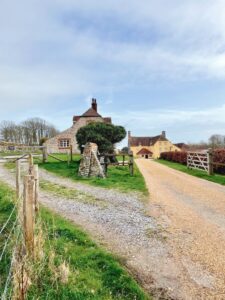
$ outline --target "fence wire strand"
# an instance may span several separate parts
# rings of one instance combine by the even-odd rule
[[[2,233],[8,224],[16,208],[16,206],[13,207],[15,208],[13,208],[11,213],[4,225],[2,227],[0,231],[0,234],[2,234]]]
[[[7,298],[7,294],[9,286],[10,281],[12,276],[13,266],[13,265],[15,261],[15,255],[16,253],[19,240],[19,238],[21,231],[21,227],[17,234],[16,242],[13,252],[11,260],[10,268],[9,271],[6,281],[3,293],[1,297],[1,300],[6,300]],[[11,288],[10,293],[9,299],[11,299],[12,290]]]
[[[12,234],[14,229],[15,229],[18,219],[18,215],[14,223],[13,222],[13,226],[8,236],[3,248],[2,252],[0,256],[0,262],[1,262],[7,246],[9,242],[9,240]]]

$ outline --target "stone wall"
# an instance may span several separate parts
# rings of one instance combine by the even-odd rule
[[[102,167],[98,158],[98,147],[96,144],[92,143],[87,143],[85,146],[82,156],[79,169],[79,176],[84,177],[98,177],[105,178],[105,175]]]

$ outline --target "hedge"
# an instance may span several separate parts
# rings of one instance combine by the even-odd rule
[[[165,152],[161,153],[160,159],[161,159],[178,163],[185,165],[187,165],[187,152],[183,151],[178,151],[174,152]],[[216,163],[221,163],[225,164],[225,149],[218,149],[213,151],[213,162]],[[225,174],[225,166],[214,165],[214,172],[220,174]]]

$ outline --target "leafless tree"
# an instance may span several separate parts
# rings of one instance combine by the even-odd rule
[[[14,122],[10,121],[2,121],[0,125],[0,132],[1,136],[5,141],[29,145],[38,145],[40,144],[42,139],[45,138],[50,138],[54,136],[60,132],[55,128],[55,126],[51,124],[40,118],[32,118],[24,121],[19,124],[15,124]]]
[[[225,135],[215,134],[213,135],[209,138],[209,142],[210,146],[214,148],[217,147],[215,148],[225,147]]]

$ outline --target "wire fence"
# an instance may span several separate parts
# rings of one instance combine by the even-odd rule
[[[34,259],[34,244],[36,215],[38,212],[38,193],[39,189],[38,166],[33,164],[33,158],[30,157],[27,171],[25,175],[21,175],[21,167],[20,163],[16,163],[16,176],[17,198],[14,202],[13,208],[10,211],[7,218],[1,226],[0,231],[0,266],[3,271],[1,275],[0,286],[0,300],[15,299],[21,300],[25,299],[26,288],[23,283],[24,273],[24,267],[26,263],[26,260],[30,260]],[[16,277],[20,277],[16,292],[15,289],[14,282]]]

